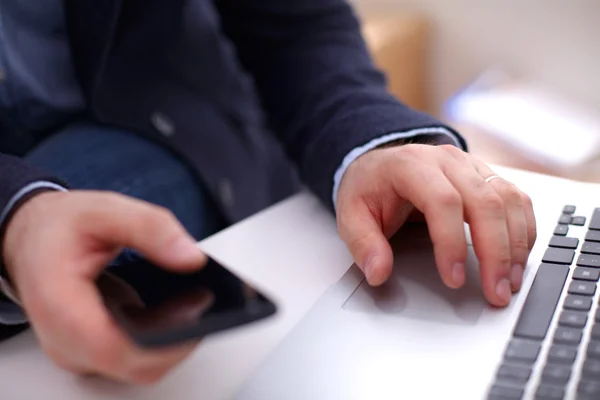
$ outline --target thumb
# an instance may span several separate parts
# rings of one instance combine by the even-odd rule
[[[207,262],[206,257],[197,246],[196,241],[191,237],[173,214],[166,209],[138,200],[119,195],[109,195],[105,202],[105,207],[94,209],[90,226],[90,234],[105,243],[116,246],[130,248],[139,252],[146,258],[157,265],[166,269],[183,272],[196,270]]]
[[[393,263],[393,255],[391,247],[382,230],[382,228],[373,215],[366,206],[359,205],[341,213],[338,217],[338,230],[341,237],[348,247],[357,265],[363,272],[369,284],[373,286],[377,286],[383,284],[389,277],[392,271]]]

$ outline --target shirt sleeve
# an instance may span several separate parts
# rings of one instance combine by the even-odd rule
[[[14,291],[6,280],[2,275],[2,269],[0,264],[0,291],[7,299],[0,298],[0,324],[5,325],[17,325],[26,323],[27,319],[19,304],[18,299]],[[46,190],[66,191],[67,189],[60,185],[49,181],[35,181],[25,186],[16,193],[9,201],[5,207],[0,213],[0,226],[4,225],[9,215],[11,215],[17,205],[21,204],[24,199],[36,192]]]
[[[334,175],[334,182],[332,195],[333,207],[335,208],[339,186],[344,175],[351,163],[367,152],[385,144],[393,141],[423,136],[424,139],[429,139],[433,140],[440,145],[449,144],[454,145],[464,150],[466,150],[454,133],[443,127],[426,128],[416,129],[388,134],[374,139],[363,145],[355,148],[346,155]]]

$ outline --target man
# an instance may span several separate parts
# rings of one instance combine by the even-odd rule
[[[133,346],[114,325],[94,288],[94,279],[108,263],[122,264],[132,249],[170,270],[182,271],[197,267],[204,259],[194,242],[295,192],[303,182],[336,214],[340,234],[371,285],[383,284],[391,272],[392,254],[388,241],[414,210],[422,213],[429,227],[441,279],[453,289],[464,285],[466,249],[463,221],[470,222],[486,298],[495,306],[504,306],[520,286],[529,251],[535,239],[535,223],[530,198],[466,153],[466,145],[458,134],[431,117],[407,108],[387,93],[382,75],[373,67],[351,8],[342,0],[108,0],[24,1],[0,0],[0,57],[3,79],[0,90],[2,152],[0,159],[0,203],[2,231],[2,271],[4,292],[16,303],[2,302],[3,324],[30,323],[44,351],[62,368],[80,374],[98,374],[124,382],[151,383],[161,378],[191,352],[193,345],[147,353]]]

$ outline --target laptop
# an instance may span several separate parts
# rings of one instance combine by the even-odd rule
[[[452,290],[443,285],[435,267],[431,244],[425,227],[418,225],[403,228],[392,240],[395,256],[395,271],[386,285],[375,289],[369,286],[357,266],[353,265],[338,283],[329,288],[256,373],[239,394],[238,400],[284,400],[513,399],[600,399],[600,315],[598,282],[600,277],[600,185],[580,183],[542,176],[537,179],[515,173],[506,177],[527,192],[533,198],[538,230],[538,239],[529,259],[522,288],[508,307],[499,309],[489,305],[483,298],[477,260],[471,244],[469,226],[465,225],[469,246],[467,269],[467,283],[462,290]]]

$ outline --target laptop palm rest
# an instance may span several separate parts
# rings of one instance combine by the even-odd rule
[[[392,275],[386,284],[375,289],[364,280],[343,304],[342,308],[349,312],[380,314],[396,318],[404,318],[445,324],[466,325],[475,325],[487,306],[482,292],[477,259],[471,245],[468,246],[468,256],[466,266],[466,284],[459,290],[450,289],[444,285],[439,275],[434,258],[432,245],[426,227],[419,225],[405,227],[392,241],[394,252],[394,267]]]

